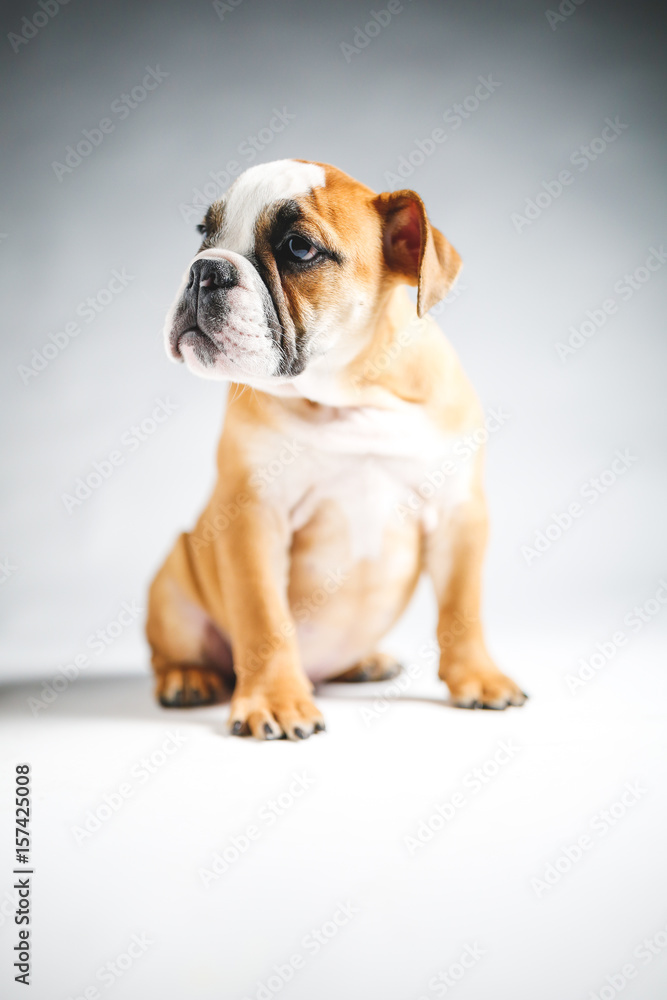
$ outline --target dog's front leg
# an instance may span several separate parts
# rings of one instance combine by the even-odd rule
[[[510,705],[522,705],[527,697],[515,683],[498,669],[486,648],[480,614],[482,566],[487,537],[487,517],[485,500],[480,485],[471,498],[458,506],[453,513],[441,516],[437,527],[427,536],[426,545],[427,568],[434,583],[438,605],[438,642],[440,653],[439,677],[448,685],[452,702],[460,707],[502,709]]]
[[[237,681],[230,712],[230,729],[233,735],[252,734],[261,739],[279,738],[284,735],[291,739],[304,739],[325,727],[322,716],[310,697],[312,688],[300,665],[295,626],[289,608],[287,594],[291,533],[286,515],[276,508],[252,499],[241,507],[237,518],[217,540],[217,554]]]

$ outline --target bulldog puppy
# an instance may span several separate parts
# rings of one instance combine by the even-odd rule
[[[462,265],[456,251],[430,223],[419,195],[409,190],[378,194],[332,166],[297,160],[284,160],[250,167],[206,213],[200,249],[188,267],[165,326],[167,353],[199,376],[232,382],[218,455],[218,482],[194,530],[181,534],[150,588],[147,629],[159,700],[164,706],[191,706],[218,702],[234,677],[229,724],[232,734],[301,740],[325,728],[312,694],[313,684],[329,679],[380,679],[394,675],[399,667],[378,645],[404,610],[423,571],[430,575],[438,603],[439,674],[456,706],[500,709],[526,701],[519,687],[497,668],[486,649],[480,617],[480,578],[487,531],[481,451],[461,447],[462,439],[484,425],[481,408],[455,353],[427,312],[448,293]],[[412,304],[404,285],[417,285],[417,307]]]

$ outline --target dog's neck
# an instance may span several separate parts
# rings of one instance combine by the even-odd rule
[[[307,368],[293,379],[278,382],[264,391],[290,405],[299,402],[312,406],[339,407],[366,407],[393,408],[398,400],[419,401],[422,395],[411,376],[411,367],[405,363],[430,320],[418,318],[415,305],[410,299],[403,285],[393,287],[380,299],[360,349],[351,350],[343,345],[312,359]]]

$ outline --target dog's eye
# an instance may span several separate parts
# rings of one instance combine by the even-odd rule
[[[307,240],[301,237],[293,236],[287,240],[286,247],[292,259],[300,261],[308,261],[312,260],[319,255],[320,251]]]

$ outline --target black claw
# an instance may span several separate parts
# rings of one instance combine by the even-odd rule
[[[301,729],[297,727],[294,731],[295,736],[299,739],[306,739],[307,737],[306,733]]]
[[[326,726],[324,721],[317,720],[314,725],[314,732],[322,732],[326,730]]]
[[[526,700],[529,700],[530,696],[526,693],[527,692],[521,691],[521,693]]]
[[[507,708],[509,703],[507,702],[501,705],[482,704],[480,707],[485,710],[499,711],[503,711]]]
[[[231,735],[239,735],[243,727],[242,721],[238,720],[233,723],[231,730]]]
[[[280,738],[280,733],[276,732],[273,728],[270,723],[266,722],[264,725],[263,729],[267,739],[276,739]]]
[[[475,700],[470,704],[469,708],[474,710],[477,709],[482,708],[483,706],[479,701]]]

